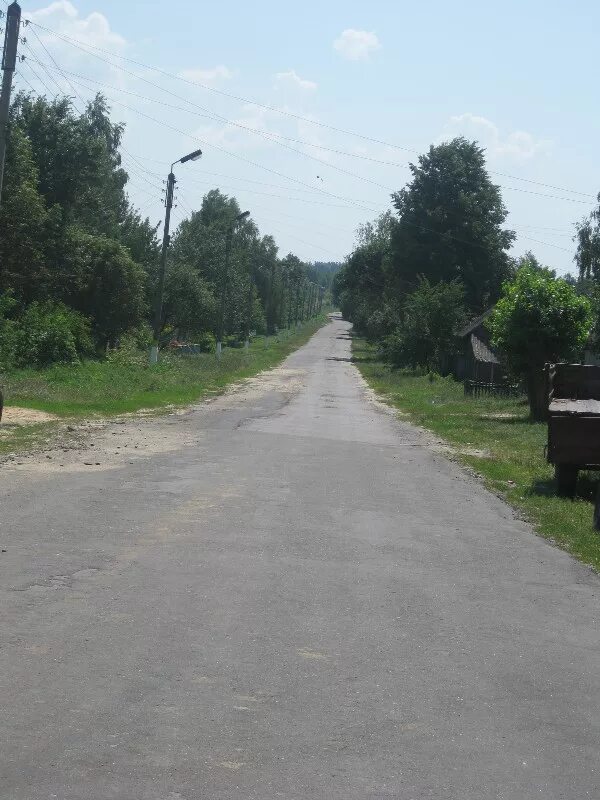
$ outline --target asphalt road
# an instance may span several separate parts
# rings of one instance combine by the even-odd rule
[[[374,404],[349,357],[348,325],[336,320],[286,361],[284,368],[234,395],[177,416],[143,422],[140,430],[169,432],[178,445],[111,465],[36,471],[32,465],[2,467],[1,502],[0,797],[7,800],[305,800],[424,800],[577,800],[600,797],[600,660],[598,642],[600,580],[589,570],[539,538],[502,503],[435,449],[429,437]]]

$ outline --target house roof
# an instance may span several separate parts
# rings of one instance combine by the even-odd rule
[[[481,315],[472,321],[458,333],[459,338],[465,337],[472,333],[475,330],[489,317],[493,310],[493,308],[490,308]]]
[[[491,348],[479,338],[475,334],[471,334],[471,344],[474,357],[477,361],[482,362],[496,364],[500,364],[501,362]]]

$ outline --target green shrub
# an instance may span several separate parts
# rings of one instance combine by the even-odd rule
[[[193,336],[193,343],[198,346],[203,353],[208,353],[216,351],[216,337],[209,331]]]
[[[18,323],[15,346],[15,361],[18,366],[32,366],[41,367],[56,363],[78,363],[81,357],[93,354],[93,345],[89,320],[81,314],[60,303],[50,301],[42,302],[35,301],[25,310]]]
[[[531,414],[534,419],[544,419],[547,411],[547,400],[544,383],[543,368],[545,363],[580,358],[593,324],[592,307],[588,299],[578,294],[575,288],[562,279],[555,278],[552,272],[535,264],[525,263],[517,273],[513,281],[504,285],[503,294],[488,322],[494,344],[504,353],[513,372],[527,379],[528,394]]]
[[[0,296],[0,370],[9,370],[14,364],[17,332],[16,323],[11,317],[11,313],[17,304],[10,292]]]

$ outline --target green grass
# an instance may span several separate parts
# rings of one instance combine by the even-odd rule
[[[545,462],[544,451],[547,435],[546,425],[529,421],[527,402],[523,399],[483,398],[465,398],[462,385],[451,378],[436,378],[433,382],[426,376],[418,376],[405,371],[392,371],[377,359],[375,350],[362,340],[355,339],[353,347],[354,360],[370,386],[389,404],[408,414],[415,423],[436,433],[455,448],[457,458],[482,477],[489,488],[502,496],[525,516],[541,535],[552,540],[582,561],[600,571],[600,534],[594,531],[592,525],[593,502],[598,478],[592,473],[580,474],[577,497],[573,500],[557,497],[553,476],[553,468]]]
[[[225,348],[220,362],[213,354],[182,356],[164,353],[157,365],[149,365],[143,353],[131,363],[89,361],[77,366],[58,365],[44,370],[27,369],[11,372],[3,377],[5,405],[45,411],[67,419],[98,416],[111,416],[146,409],[155,409],[191,403],[209,395],[219,393],[230,384],[276,366],[290,353],[305,343],[327,321],[324,315],[292,331],[283,331],[278,337],[258,338],[252,342],[249,350]],[[0,439],[0,454],[33,449],[49,440],[56,425],[44,424],[4,427]]]

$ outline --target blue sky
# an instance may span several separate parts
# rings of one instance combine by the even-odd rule
[[[572,5],[532,0],[499,4],[467,2],[312,2],[293,4],[256,0],[252,3],[130,2],[91,0],[23,3],[23,12],[42,27],[28,29],[17,86],[48,92],[63,88],[85,100],[96,89],[104,86],[116,119],[127,123],[125,163],[132,176],[131,197],[152,220],[161,218],[160,187],[170,162],[199,145],[205,151],[202,161],[178,167],[179,199],[175,223],[198,205],[204,192],[218,186],[250,211],[263,233],[273,233],[283,254],[291,251],[308,260],[341,260],[352,248],[356,226],[388,208],[390,191],[401,188],[409,178],[407,164],[432,144],[462,133],[487,148],[488,165],[510,211],[508,225],[518,232],[515,255],[531,248],[541,260],[562,272],[573,269],[573,224],[592,209],[600,181],[595,149],[600,123],[597,96],[597,32],[600,26],[600,5],[584,0]],[[188,83],[121,60],[120,55],[179,76]],[[54,66],[49,55],[61,66],[71,85]],[[325,126],[362,134],[363,139]]]

